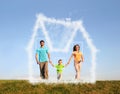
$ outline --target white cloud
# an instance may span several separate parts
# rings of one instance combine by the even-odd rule
[[[71,21],[70,17],[68,20],[68,18],[65,20],[60,20],[53,18],[49,18],[45,16],[42,14],[38,14],[37,17],[37,19],[34,27],[32,36],[28,44],[27,49],[28,54],[29,70],[29,78],[30,76],[29,80],[32,81],[34,80],[32,76],[33,72],[32,70],[32,66],[34,62],[33,59],[32,50],[34,45],[35,39],[36,35],[37,37],[37,33],[40,27],[42,31],[48,44],[48,46],[51,52],[68,52],[71,44],[78,31],[82,33],[83,37],[85,40],[91,52],[92,59],[91,64],[92,64],[91,69],[91,77],[90,82],[95,82],[96,80],[95,74],[96,62],[96,57],[97,49],[95,45],[93,44],[92,40],[89,35],[87,31],[85,29],[81,20],[75,21]],[[60,24],[66,27],[74,28],[73,29],[73,33],[72,31],[71,37],[68,41],[64,49],[56,48],[53,47],[53,44],[46,29],[44,21],[45,22],[47,22],[55,24]]]

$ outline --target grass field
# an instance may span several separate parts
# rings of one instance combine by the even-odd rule
[[[36,84],[34,85],[29,83],[28,81],[24,80],[0,80],[0,94],[120,94],[120,81],[97,81],[96,84],[79,84],[81,83],[77,84],[43,84],[45,83]]]

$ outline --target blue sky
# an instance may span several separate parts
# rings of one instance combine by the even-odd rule
[[[96,75],[98,79],[104,79],[102,80],[109,79],[120,79],[120,67],[119,69],[120,64],[119,62],[120,54],[119,56],[120,50],[120,42],[119,44],[120,36],[119,38],[120,32],[120,17],[120,10],[119,12],[120,6],[120,1],[118,0],[59,0],[61,1],[52,0],[46,1],[48,0],[13,0],[7,1],[9,0],[3,0],[5,1],[0,1],[0,52],[0,77],[1,79],[14,77],[28,75],[28,65],[27,54],[25,50],[26,47],[28,42],[31,37],[33,31],[33,27],[36,20],[36,14],[41,13],[42,13],[48,17],[53,17],[57,19],[61,19],[70,17],[73,20],[79,20],[79,19],[83,20],[84,25],[86,29],[90,35],[93,40],[93,42],[100,51],[98,54],[97,59],[97,64]]]

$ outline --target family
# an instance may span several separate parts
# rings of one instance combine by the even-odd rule
[[[36,53],[35,58],[38,65],[39,63],[40,73],[40,77],[43,79],[48,79],[48,62],[54,67],[56,68],[57,72],[57,79],[60,80],[62,76],[62,72],[63,68],[70,64],[70,63],[73,57],[74,59],[74,65],[76,73],[75,78],[75,79],[79,80],[80,79],[80,75],[81,63],[84,62],[84,58],[82,52],[80,50],[80,46],[78,44],[74,45],[72,54],[71,54],[70,58],[66,64],[64,66],[63,63],[62,59],[60,59],[59,58],[58,63],[57,65],[53,64],[51,60],[50,59],[50,54],[47,47],[46,48],[44,40],[41,40],[40,43],[40,49],[39,47],[36,51]]]

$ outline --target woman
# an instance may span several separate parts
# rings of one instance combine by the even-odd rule
[[[80,52],[80,47],[77,43],[76,45],[74,45],[72,54],[67,64],[67,65],[71,63],[70,62],[73,56],[74,58],[74,65],[76,73],[75,78],[76,79],[80,80],[78,79],[80,79],[80,74],[81,62],[85,61],[84,60],[84,58],[81,51]]]

